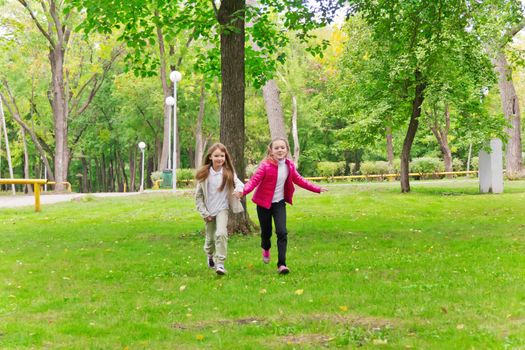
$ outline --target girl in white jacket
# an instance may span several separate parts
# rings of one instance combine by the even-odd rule
[[[244,185],[236,176],[231,158],[225,146],[220,143],[216,143],[208,149],[202,166],[197,171],[196,175],[197,185],[195,197],[197,209],[206,223],[206,237],[204,246],[204,250],[207,255],[207,264],[209,268],[214,268],[218,275],[223,275],[227,273],[224,267],[224,261],[226,260],[228,235],[227,231],[228,215],[230,209],[235,213],[243,212],[243,207],[239,200],[242,195]]]

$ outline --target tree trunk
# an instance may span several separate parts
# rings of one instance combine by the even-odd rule
[[[280,138],[286,139],[287,135],[285,126],[284,115],[280,100],[280,92],[275,80],[273,79],[267,81],[262,90],[269,124],[271,139]],[[249,7],[259,7],[259,4],[257,0],[247,0],[245,4]],[[261,50],[257,43],[252,41],[250,44],[255,51],[259,51]],[[250,22],[245,25],[248,27],[252,27],[254,23]],[[251,20],[257,21],[257,18]]]
[[[115,162],[113,158],[114,157],[110,157],[109,162],[109,188],[110,192],[115,192],[115,188],[116,180],[115,176],[117,175],[116,172],[115,166],[114,164]]]
[[[5,104],[9,112],[15,121],[24,129],[28,132],[42,160],[45,164],[47,171],[49,181],[55,181],[54,175],[51,167],[46,155],[46,153],[35,132],[34,133],[34,128],[30,128],[20,117],[20,115],[15,98],[11,92],[6,82],[4,80],[4,85],[9,95],[11,102],[12,108],[4,95],[0,93],[0,98]]]
[[[511,179],[519,178],[522,174],[522,162],[521,126],[520,113],[518,99],[512,78],[512,72],[507,60],[504,52],[500,51],[496,59],[496,70],[498,73],[498,83],[504,115],[510,126],[506,130],[508,137],[508,141],[506,149],[506,176]]]
[[[144,189],[153,187],[152,186],[152,182],[150,174],[155,171],[154,157],[147,157],[147,166],[144,173]]]
[[[204,154],[204,136],[202,131],[202,127],[205,111],[205,86],[203,81],[201,87],[200,102],[195,134],[195,150],[194,165],[196,169],[200,167],[202,163]]]
[[[115,160],[114,161],[114,170],[116,182],[117,183],[116,192],[123,192],[124,185],[123,174],[121,170],[121,163],[118,151],[115,150],[114,155]]]
[[[9,140],[6,127],[5,116],[3,110],[2,102],[0,99],[0,118],[1,123],[0,127],[4,128],[3,129],[5,142],[6,152],[7,159],[10,177],[12,180],[14,177],[12,166],[9,144]],[[16,193],[15,185],[13,184],[11,185],[13,194],[14,196]]]
[[[24,156],[24,177],[27,179],[31,178],[29,170],[29,158],[27,146],[27,142],[25,132],[23,128],[21,128],[21,136],[23,144]],[[31,185],[25,185],[25,193],[32,194],[33,192]]]
[[[126,173],[125,164],[124,160],[122,156],[118,151],[117,153],[117,157],[119,162],[121,174],[122,174],[122,181],[126,188],[126,191],[129,191],[129,184],[128,177]],[[121,191],[125,190],[123,189],[123,187]]]
[[[65,88],[64,65],[64,58],[71,32],[66,23],[61,23],[62,8],[57,8],[57,5],[62,6],[54,1],[49,1],[49,7],[43,6],[47,20],[47,31],[40,21],[45,16],[37,17],[29,5],[29,2],[22,0],[18,0],[21,5],[25,7],[38,29],[48,42],[49,50],[48,58],[50,62],[52,79],[50,92],[48,97],[53,111],[54,121],[55,143],[55,156],[54,179],[56,182],[55,190],[62,191],[66,188],[64,183],[68,180],[69,151],[68,144],[68,97]]]
[[[389,173],[393,174],[395,170],[394,171],[394,166],[393,162],[394,162],[393,141],[392,130],[390,126],[386,126],[386,145],[387,157],[388,163]]]
[[[171,134],[170,130],[171,120],[171,111],[172,107],[164,103],[163,104],[164,108],[163,137],[161,152],[158,167],[159,170],[163,170],[168,168],[168,158],[171,152],[170,147]],[[156,28],[159,48],[160,72],[160,76],[164,95],[164,99],[173,95],[168,80],[166,58],[164,39],[161,27],[157,24]],[[158,11],[156,11],[157,18],[159,15]]]
[[[297,123],[297,100],[295,95],[293,95],[292,98],[292,133],[294,145],[293,154],[293,160],[297,167],[299,166],[300,149],[300,145],[299,141]]]
[[[287,139],[287,136],[284,119],[284,115],[280,100],[280,92],[278,88],[277,83],[272,79],[267,82],[263,88],[263,95],[265,103],[265,107],[269,124],[271,139],[280,138]]]
[[[135,156],[136,156],[133,150],[133,147],[130,147],[129,154],[130,174],[130,186],[129,191],[131,192],[135,192],[136,190],[135,186],[136,178],[136,161]]]
[[[401,152],[400,176],[401,192],[406,193],[410,192],[409,175],[409,164],[411,148],[418,128],[419,120],[421,113],[421,108],[424,98],[424,91],[427,85],[422,81],[422,77],[420,72],[416,70],[415,75],[416,88],[415,86],[415,95],[412,104],[412,112],[407,132],[403,143],[402,154]]]
[[[88,180],[89,173],[88,164],[84,155],[83,155],[79,158],[81,158],[82,168],[83,170],[82,175],[82,192],[85,193],[89,193],[88,183],[89,179]]]
[[[445,169],[446,172],[453,172],[453,166],[451,152],[450,148],[448,144],[448,135],[450,127],[450,114],[449,110],[448,105],[445,105],[444,115],[445,117],[445,124],[444,128],[439,125],[437,116],[433,114],[433,124],[430,125],[430,128],[435,137],[438,142],[443,157]],[[446,177],[450,178],[453,176],[448,174]]]
[[[106,158],[104,153],[102,153],[101,156],[101,165],[100,169],[101,173],[101,183],[102,185],[101,192],[108,192],[107,180],[106,163]]]
[[[228,148],[233,160],[234,166],[237,174],[242,180],[245,176],[244,152],[245,138],[244,107],[245,97],[245,67],[244,63],[245,55],[245,0],[223,0],[218,11],[218,20],[222,28],[220,35],[221,47],[221,68],[222,84],[221,109],[220,141]],[[250,232],[250,225],[246,210],[243,214],[229,215],[228,232]]]
[[[64,88],[64,58],[65,50],[61,45],[57,45],[57,47],[49,51],[49,58],[51,66],[52,78],[52,92],[53,96],[51,102],[55,124],[55,166],[54,168],[56,184],[55,191],[63,191],[65,188],[64,182],[68,181],[69,148],[68,147],[68,103]]]

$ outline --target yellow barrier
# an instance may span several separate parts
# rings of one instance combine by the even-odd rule
[[[311,180],[341,180],[350,179],[348,180],[357,179],[364,179],[387,178],[395,178],[400,176],[400,174],[384,174],[380,175],[364,175],[344,176],[322,177],[306,177],[306,179]],[[446,172],[424,173],[409,173],[409,176],[422,176],[445,175],[458,175],[477,174],[479,171],[459,171],[455,172]]]
[[[45,184],[48,183],[47,180],[43,179],[0,179],[0,184],[13,184],[17,185],[24,184],[31,184],[34,186],[35,206],[35,210],[36,212],[40,212],[40,186]]]
[[[341,176],[333,176],[307,177],[304,179],[316,181],[327,180],[342,180],[365,179],[381,179],[385,178],[394,179],[400,177],[400,174],[384,174],[380,175],[363,175]],[[477,174],[479,171],[458,171],[454,172],[446,172],[424,173],[409,173],[410,177],[419,176],[448,175],[460,175]],[[155,181],[153,189],[160,189],[160,182],[162,182],[162,179]],[[178,180],[177,183],[185,183],[187,184],[192,183],[196,180],[192,179],[190,180]],[[249,179],[245,179],[246,183]]]

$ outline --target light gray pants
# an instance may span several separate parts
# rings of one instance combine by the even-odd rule
[[[214,256],[214,262],[219,265],[223,265],[227,255],[227,249],[228,235],[227,231],[228,215],[229,210],[222,210],[217,215],[214,220],[210,222],[206,222],[206,235],[204,247],[204,250],[208,256]]]

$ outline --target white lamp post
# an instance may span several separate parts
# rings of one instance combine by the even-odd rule
[[[139,142],[138,146],[140,149],[142,154],[142,158],[141,183],[139,191],[142,192],[144,191],[144,153],[146,145],[143,141]]]
[[[172,71],[170,74],[170,80],[174,83],[174,88],[173,97],[166,98],[166,103],[171,106],[173,106],[173,141],[172,172],[172,178],[173,190],[176,190],[176,181],[177,155],[176,151],[177,147],[177,84],[182,78],[181,72],[176,71]]]
[[[167,169],[172,169],[171,156],[172,149],[171,146],[171,136],[172,138],[171,130],[171,126],[172,122],[171,119],[172,113],[172,109],[176,102],[174,97],[172,96],[168,96],[165,100],[165,104],[169,106],[168,131],[169,136],[168,141],[168,160]]]

